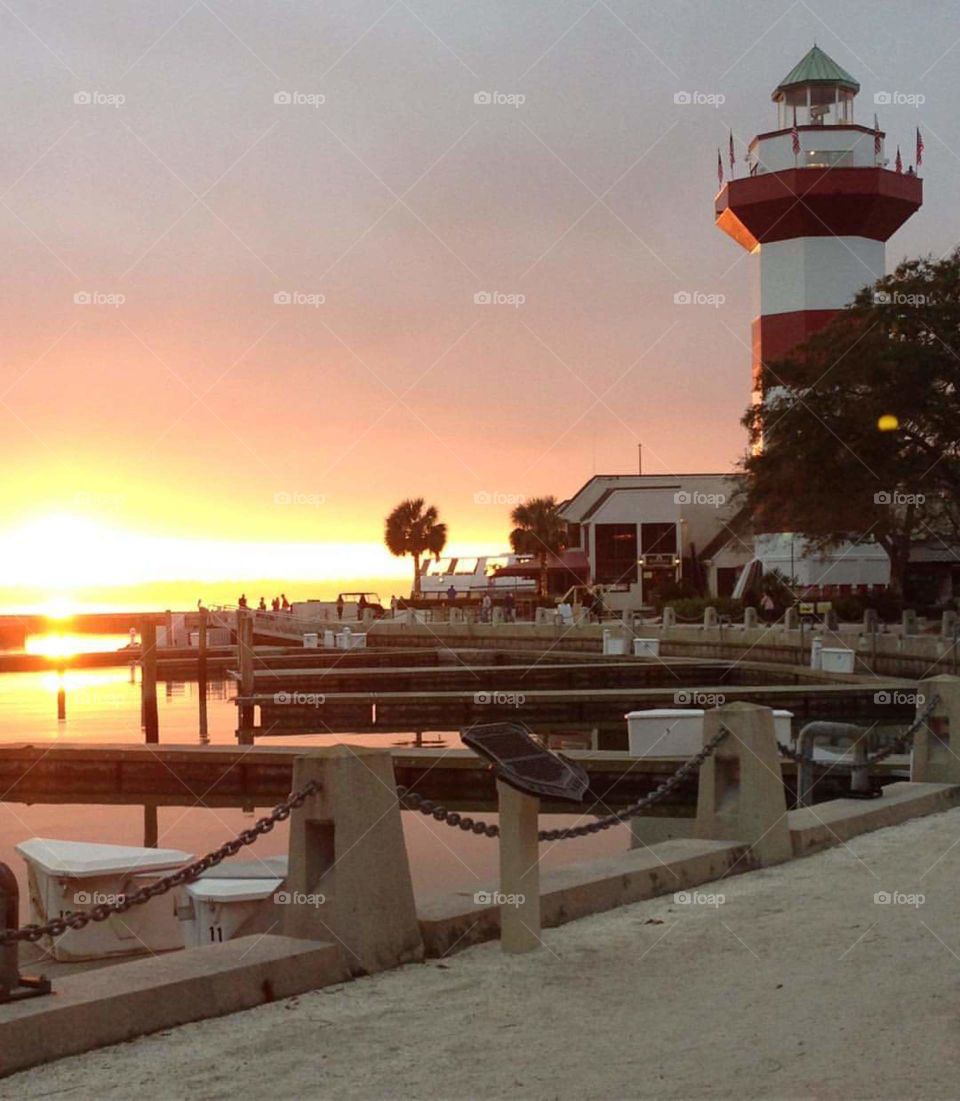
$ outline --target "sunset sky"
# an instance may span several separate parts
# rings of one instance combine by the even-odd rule
[[[533,494],[569,495],[594,472],[634,471],[641,439],[646,473],[729,470],[745,446],[739,418],[750,397],[751,259],[713,226],[717,148],[776,126],[770,91],[815,41],[861,81],[856,120],[870,126],[876,109],[891,158],[898,142],[909,164],[917,125],[925,137],[925,206],[888,245],[888,269],[906,254],[947,252],[960,237],[956,176],[960,163],[959,30],[953,5],[938,3],[641,3],[624,0],[457,2],[450,0],[162,0],[10,0],[0,6],[4,127],[0,133],[0,227],[4,246],[0,399],[5,476],[0,484],[0,605],[13,608],[67,593],[109,602],[110,585],[148,600],[157,581],[405,577],[411,569],[381,548],[383,515],[403,496],[424,495],[449,523],[453,549],[504,546],[511,500]],[[679,290],[724,296],[721,306],[674,305]],[[879,90],[923,97],[924,103],[874,107]],[[722,97],[720,106],[674,104],[681,90]],[[202,594],[163,587],[163,601]]]

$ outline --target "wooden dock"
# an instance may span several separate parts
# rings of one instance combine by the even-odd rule
[[[238,747],[170,745],[154,746],[68,743],[0,745],[0,788],[5,803],[228,807],[270,807],[285,798],[291,789],[293,760],[307,751],[301,747],[278,746]],[[492,810],[496,807],[495,780],[487,764],[468,749],[392,748],[397,782],[453,809]],[[599,812],[624,806],[646,794],[677,769],[683,758],[636,758],[620,752],[567,752],[587,769],[592,781],[583,809],[596,806]],[[656,805],[655,814],[672,816],[693,815],[698,782],[695,775],[679,787],[670,801]],[[822,782],[824,798],[846,792],[847,776],[838,774]],[[881,779],[903,773],[903,764],[886,762],[876,768]],[[544,811],[574,813],[579,809],[573,804],[544,802]],[[782,764],[785,785],[793,787],[797,766],[787,759]]]

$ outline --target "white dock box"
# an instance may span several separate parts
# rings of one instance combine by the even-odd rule
[[[619,635],[615,635],[610,629],[604,628],[602,635],[602,651],[604,655],[625,655],[628,653],[627,646],[627,639]]]
[[[633,711],[627,714],[629,753],[637,757],[689,757],[699,752],[703,747],[703,728],[704,710],[691,708],[655,709]],[[777,740],[785,745],[790,745],[792,712],[775,710],[773,714]]]
[[[164,874],[189,862],[193,855],[182,851],[34,838],[15,846],[27,864],[30,895],[30,921],[42,924],[53,918],[93,909],[99,904],[110,903],[160,879]],[[65,961],[93,959],[178,949],[184,945],[176,912],[176,890],[79,930],[69,930],[48,945],[53,959]]]
[[[317,632],[307,632],[303,634],[303,648],[317,648],[319,637]]]
[[[265,932],[278,926],[280,919],[275,908],[284,903],[285,897],[281,890],[287,874],[287,856],[278,856],[259,860],[225,863],[211,869],[195,882],[181,889],[178,913],[182,926],[185,947],[194,947],[226,941],[238,936]]]
[[[323,644],[325,648],[335,648],[336,644],[336,637],[335,632],[331,629],[325,629],[323,633]]]
[[[820,667],[822,671],[837,673],[852,674],[855,668],[855,651],[845,648],[829,648],[823,647],[820,652]]]
[[[633,638],[633,650],[634,656],[655,657],[659,656],[660,638]]]

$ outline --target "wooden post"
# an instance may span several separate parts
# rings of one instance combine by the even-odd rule
[[[144,803],[144,847],[152,848],[156,848],[158,844],[158,812],[156,804],[148,804]]]
[[[206,608],[202,607],[199,610],[198,641],[198,695],[199,717],[199,737],[202,744],[209,744],[207,706],[207,633],[208,613]]]
[[[538,838],[539,798],[522,793],[498,780],[500,840],[499,849],[500,871],[500,894],[501,948],[504,953],[516,954],[532,951],[539,946],[541,928]]]
[[[141,686],[142,710],[142,722],[146,743],[155,744],[159,742],[159,731],[157,701],[157,672],[156,627],[155,621],[144,619],[140,625],[142,682]]]
[[[253,619],[248,609],[237,609],[237,638],[240,679],[239,692],[242,697],[252,696],[254,685]],[[250,704],[241,704],[238,708],[238,726],[237,737],[240,745],[252,745],[254,741],[253,729],[254,725],[254,707]]]

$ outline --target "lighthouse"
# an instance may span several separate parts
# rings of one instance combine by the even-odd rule
[[[759,314],[753,322],[752,343],[753,391],[757,401],[764,391],[763,366],[785,355],[820,329],[864,287],[885,275],[885,242],[922,204],[922,183],[912,169],[905,173],[888,169],[884,151],[884,133],[877,127],[856,124],[853,107],[860,83],[815,45],[772,92],[777,114],[777,128],[757,135],[749,144],[746,176],[726,182],[715,199],[716,224],[743,248],[756,255],[759,268]]]

